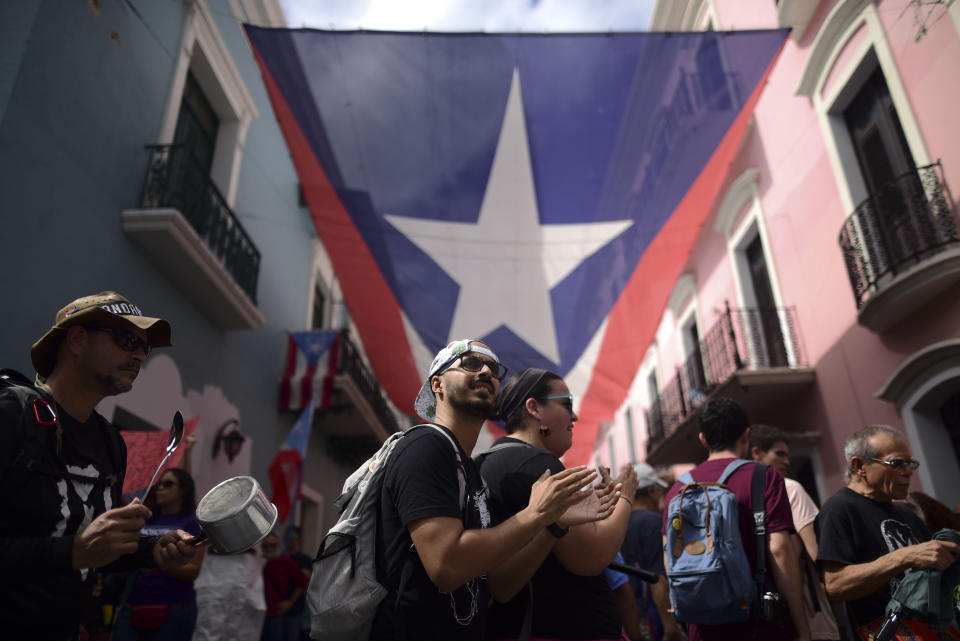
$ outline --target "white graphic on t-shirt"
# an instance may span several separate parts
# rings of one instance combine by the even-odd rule
[[[899,521],[892,519],[886,519],[881,522],[880,526],[882,535],[889,552],[918,543],[912,531],[908,525]]]
[[[90,499],[96,482],[101,476],[95,465],[89,464],[84,467],[72,465],[66,465],[66,471],[70,474],[91,479],[89,483],[72,479],[62,479],[57,482],[57,488],[60,499],[60,507],[59,511],[61,516],[54,529],[53,536],[58,537],[64,536],[71,517],[69,494],[71,488],[80,502],[80,506],[83,511],[83,516],[75,532],[82,532],[93,520],[98,507]],[[104,511],[112,509],[112,500],[109,488],[104,488],[102,498]],[[89,570],[83,569],[79,571],[84,580]]]
[[[464,586],[448,593],[451,607],[455,621],[462,626],[469,626],[478,613],[479,581],[486,581],[486,575],[482,575],[467,582]],[[483,488],[471,493],[470,498],[479,516],[481,528],[490,527],[491,517],[487,501],[489,492],[488,488],[484,482]],[[466,592],[465,607],[459,609],[457,601],[457,595],[462,594],[461,590],[465,590]],[[461,473],[459,477],[461,481],[461,491],[464,491],[465,480]],[[462,615],[461,610],[466,610]]]
[[[892,519],[884,519],[880,525],[881,533],[889,552],[912,545],[919,543],[908,525],[899,521]],[[900,577],[893,577],[890,581],[890,587],[892,593],[900,581]]]

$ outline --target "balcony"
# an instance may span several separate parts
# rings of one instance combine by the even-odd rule
[[[194,302],[200,309],[223,329],[249,329],[262,325],[265,321],[256,306],[257,283],[261,256],[257,248],[207,173],[183,145],[148,145],[150,155],[141,208],[122,211],[123,229]]]
[[[861,203],[843,225],[839,238],[858,311],[858,323],[876,332],[886,331],[960,279],[960,238],[948,188],[943,179],[942,167],[939,162],[907,173],[888,183]]]
[[[347,466],[360,464],[380,447],[383,441],[392,433],[402,429],[397,417],[385,400],[382,390],[346,331],[341,333],[338,365],[334,381],[333,396],[329,407],[316,409],[315,422],[317,429],[325,435],[326,444],[333,458]]]
[[[797,330],[796,313],[793,308],[748,308],[732,309],[728,306],[700,342],[698,348],[675,372],[646,413],[648,434],[647,459],[652,465],[700,462],[706,457],[706,451],[699,442],[698,408],[707,400],[720,395],[732,397],[743,404],[754,421],[768,420],[790,399],[814,381],[814,371],[808,367]]]

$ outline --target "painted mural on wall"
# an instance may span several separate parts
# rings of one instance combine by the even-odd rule
[[[185,434],[196,438],[191,453],[191,470],[199,497],[221,481],[234,476],[250,474],[253,440],[241,432],[242,423],[239,410],[217,385],[206,385],[200,390],[184,390],[182,377],[174,359],[164,353],[151,358],[142,368],[132,392],[104,399],[98,406],[97,410],[120,428],[128,447],[128,469],[124,492],[144,487],[163,457],[169,428],[174,413],[179,410],[185,416]],[[186,450],[183,442],[165,467],[177,466]]]

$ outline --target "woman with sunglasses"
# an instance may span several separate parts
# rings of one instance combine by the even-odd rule
[[[193,583],[199,573],[204,554],[201,549],[191,562],[182,566],[174,573],[165,573],[157,569],[139,571],[132,576],[126,603],[120,608],[110,641],[172,641],[192,638],[197,616],[196,594]],[[196,500],[194,481],[189,473],[179,468],[168,468],[146,498],[145,504],[151,509],[152,515],[140,533],[144,536],[159,536],[169,531],[180,529],[195,535],[201,534],[195,515]]]
[[[550,528],[554,538],[552,549],[540,550],[541,565],[532,578],[532,627],[530,638],[556,640],[623,639],[617,608],[603,571],[617,555],[627,528],[637,481],[633,468],[627,465],[617,480],[623,484],[622,493],[612,514],[604,520],[575,526],[565,530],[557,526]],[[499,398],[499,411],[508,435],[498,440],[488,451],[476,457],[491,492],[491,510],[497,519],[505,519],[524,507],[532,485],[547,468],[554,474],[565,469],[559,458],[571,447],[573,427],[577,419],[570,390],[559,375],[541,369],[527,369],[514,376],[504,385]],[[531,590],[526,589],[506,603],[492,605],[488,616],[487,639],[518,639],[528,611]]]

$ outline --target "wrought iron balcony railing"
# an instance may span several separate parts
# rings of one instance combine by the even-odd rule
[[[346,331],[341,333],[341,351],[339,361],[338,373],[348,375],[367,400],[383,427],[389,434],[401,430],[400,425],[384,399],[382,391],[379,385],[350,339]]]
[[[207,173],[184,145],[149,145],[150,158],[141,206],[150,209],[170,207],[180,212],[252,302],[256,303],[257,284],[261,257],[259,251]]]
[[[922,261],[960,242],[957,225],[950,203],[949,191],[944,181],[941,164],[937,162],[906,173],[885,185],[862,202],[847,219],[840,232],[839,240],[858,309],[887,281]]]
[[[647,412],[648,452],[656,447],[706,399],[714,389],[725,382],[738,370],[759,370],[783,367],[806,367],[806,357],[800,341],[794,308],[742,308],[732,309],[726,304],[724,313],[699,342],[699,347],[676,371]]]

